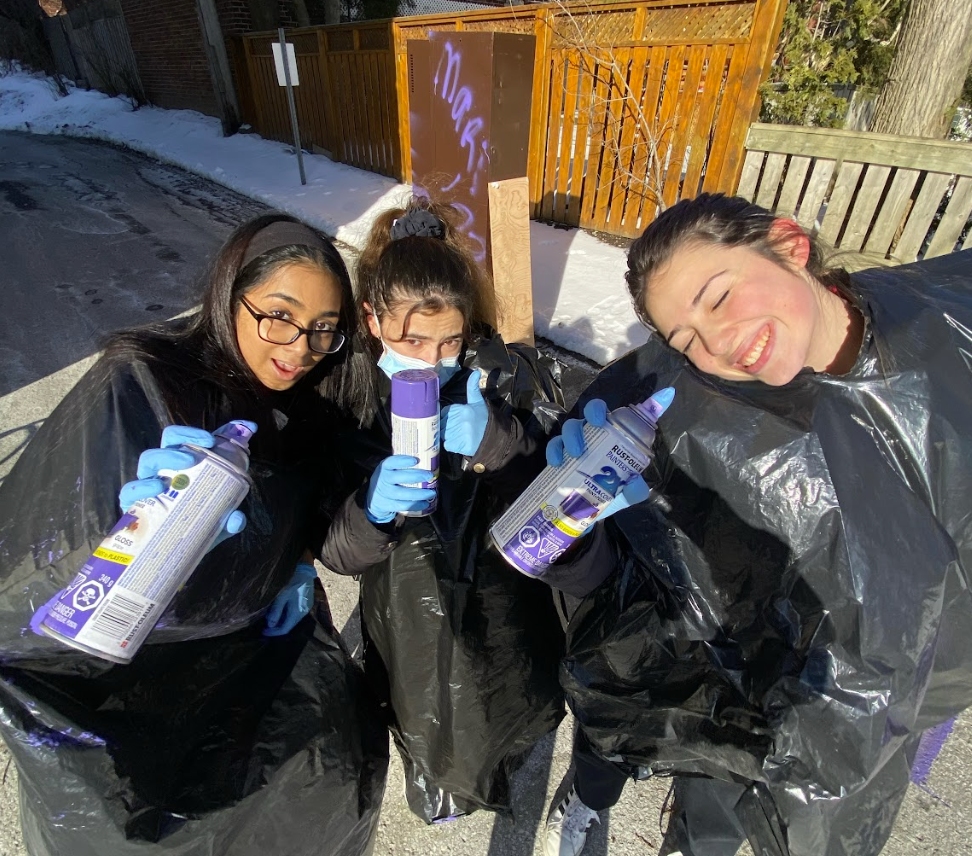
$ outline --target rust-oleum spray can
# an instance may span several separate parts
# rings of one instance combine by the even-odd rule
[[[618,408],[608,414],[606,425],[600,428],[587,423],[584,428],[586,450],[579,458],[568,458],[559,467],[548,466],[490,529],[491,538],[506,560],[520,571],[530,576],[539,577],[594,523],[600,513],[616,496],[625,485],[643,471],[651,460],[657,422],[674,398],[675,390],[669,387],[638,404]]]
[[[194,464],[180,471],[160,470],[159,475],[168,483],[165,493],[134,502],[40,621],[39,629],[67,645],[116,663],[129,663],[181,586],[185,583],[221,531],[226,518],[248,494],[248,442],[254,431],[252,423],[232,422],[215,431],[215,446],[210,449],[185,444],[177,448],[193,456]]]

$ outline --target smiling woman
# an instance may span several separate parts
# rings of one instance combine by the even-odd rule
[[[338,350],[346,338],[335,327],[339,319],[342,297],[340,285],[331,274],[304,264],[297,263],[281,267],[265,280],[241,297],[237,318],[237,341],[244,359],[259,381],[270,389],[279,390],[288,389],[314,368],[323,357]],[[247,313],[254,319],[256,325],[245,322]]]
[[[848,273],[824,267],[813,235],[744,199],[702,195],[663,212],[630,247],[627,280],[636,311],[655,333],[646,345],[606,367],[580,399],[585,419],[566,421],[564,437],[583,436],[584,422],[603,424],[605,413],[671,384],[678,393],[660,423],[653,489],[665,496],[668,511],[643,501],[594,526],[592,548],[614,549],[614,574],[585,599],[569,626],[569,648],[561,676],[580,728],[575,750],[576,772],[548,823],[548,856],[577,856],[593,818],[619,798],[628,773],[642,765],[675,778],[673,810],[661,853],[730,856],[748,838],[755,852],[783,856],[877,856],[891,833],[922,733],[972,705],[972,453],[972,284],[968,252],[905,267]]]
[[[799,226],[742,201],[717,206],[700,199],[692,209],[679,207],[633,244],[629,254],[628,285],[638,314],[672,346],[705,372],[731,381],[759,380],[773,387],[787,384],[804,367],[841,374],[852,365],[863,335],[863,316],[840,291],[841,276],[822,268],[819,252]]]

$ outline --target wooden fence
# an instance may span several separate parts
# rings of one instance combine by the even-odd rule
[[[289,31],[287,37],[295,46],[300,85],[294,89],[302,144],[320,148],[339,161],[402,180],[404,176],[392,34],[389,21],[375,23],[308,28]],[[293,139],[284,89],[277,84],[271,45],[277,38],[276,33],[248,35],[235,48],[237,81],[243,120],[252,124],[263,137],[290,143]]]
[[[121,7],[117,0],[102,0],[79,7],[66,14],[44,19],[43,24],[58,73],[70,79],[112,95],[127,94],[142,104],[146,100]]]
[[[972,247],[972,144],[827,129],[753,124],[746,141],[747,154],[737,193],[785,216],[793,216],[808,229],[818,224],[820,237],[839,250],[863,253],[874,261],[909,262]]]
[[[297,50],[301,85],[297,90],[302,139],[331,152],[336,159],[407,181],[411,180],[406,41],[427,38],[430,31],[501,31],[533,34],[537,37],[528,175],[533,216],[626,236],[637,235],[654,216],[659,198],[667,205],[703,190],[731,190],[739,180],[746,132],[758,109],[758,85],[767,73],[781,24],[786,0],[635,0],[610,4],[558,3],[500,8],[461,14],[433,15],[290,31]],[[236,72],[244,118],[267,138],[290,140],[285,100],[274,76],[270,47],[274,34],[244,36]]]

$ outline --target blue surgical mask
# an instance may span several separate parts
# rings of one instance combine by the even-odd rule
[[[382,339],[383,352],[377,363],[378,367],[390,378],[395,372],[411,369],[426,369],[433,370],[438,374],[441,386],[447,383],[461,368],[458,355],[453,357],[442,358],[434,365],[420,359],[403,355],[393,350]]]

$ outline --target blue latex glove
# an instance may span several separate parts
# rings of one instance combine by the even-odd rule
[[[565,461],[565,454],[575,458],[583,454],[586,449],[586,445],[583,434],[584,425],[588,422],[596,427],[603,427],[607,422],[607,407],[605,401],[598,399],[592,399],[584,407],[584,419],[569,419],[564,424],[561,435],[550,440],[546,448],[546,455],[547,463],[551,466],[560,466]]]
[[[596,427],[603,427],[607,422],[608,411],[605,401],[598,399],[591,399],[584,407],[584,419],[570,419],[565,422],[560,436],[552,438],[548,443],[546,450],[547,463],[552,466],[559,466],[564,463],[566,456],[579,457],[587,449],[583,434],[584,426],[588,422]],[[612,501],[598,515],[597,520],[602,520],[626,508],[644,501],[649,497],[650,489],[640,474],[636,475],[626,483]],[[589,527],[585,532],[589,532],[594,527]]]
[[[123,511],[127,511],[135,501],[159,495],[168,489],[165,479],[158,476],[159,471],[165,469],[178,470],[192,465],[196,462],[191,454],[172,447],[188,444],[211,449],[215,444],[215,437],[205,430],[186,426],[168,426],[163,429],[160,448],[146,450],[140,455],[137,467],[137,479],[123,485],[119,494],[119,502]],[[227,538],[243,530],[246,524],[246,516],[236,509],[230,512],[224,520],[223,527],[211,546],[210,550]],[[258,426],[248,422],[254,432]]]
[[[398,513],[413,511],[424,511],[435,496],[435,490],[407,485],[432,481],[433,475],[431,471],[414,468],[418,461],[414,456],[402,455],[393,455],[383,460],[372,475],[366,495],[365,514],[372,523],[386,523],[392,521]]]
[[[475,455],[481,445],[489,419],[489,410],[480,389],[481,371],[475,370],[470,375],[467,381],[467,403],[448,405],[441,411],[443,445],[446,450],[469,457]]]
[[[262,634],[268,636],[279,636],[288,634],[309,612],[313,603],[313,595],[314,581],[318,575],[313,565],[301,562],[297,564],[293,577],[277,596],[271,605],[266,616],[267,625]]]

